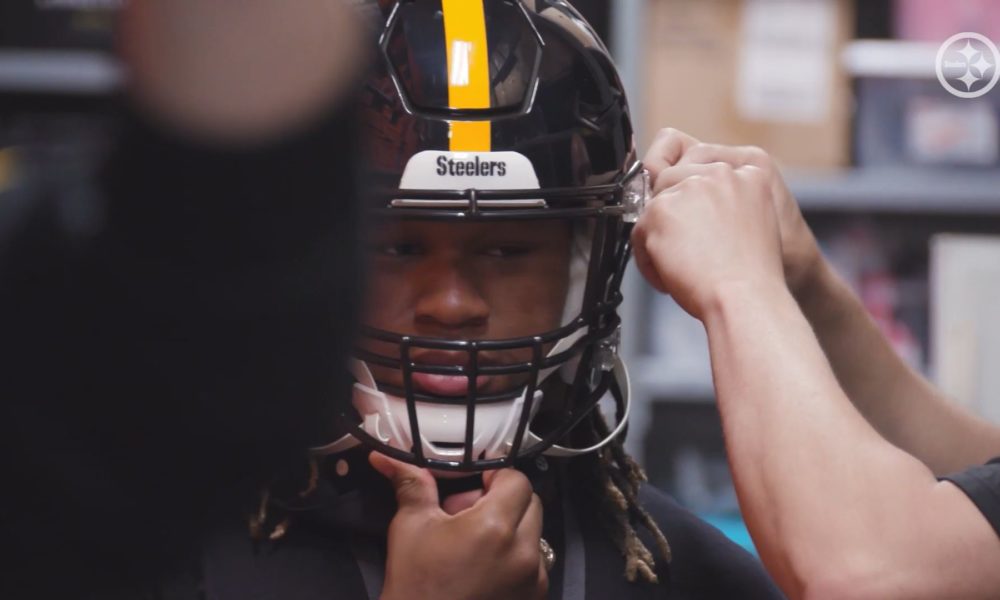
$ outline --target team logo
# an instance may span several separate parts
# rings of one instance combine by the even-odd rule
[[[949,38],[938,51],[936,63],[936,73],[941,84],[948,92],[957,97],[970,99],[980,97],[990,92],[1000,80],[1000,51],[990,39],[980,34],[972,32],[963,32]]]
[[[426,150],[416,153],[407,163],[400,182],[401,189],[425,189],[463,190],[472,188],[484,190],[539,189],[539,181],[532,164],[526,156],[512,151],[482,152],[459,152]]]
[[[442,155],[437,158],[437,175],[442,176],[448,175],[455,176],[469,176],[480,177],[507,176],[507,163],[502,160],[484,160],[479,156],[474,156],[470,159],[457,159]]]

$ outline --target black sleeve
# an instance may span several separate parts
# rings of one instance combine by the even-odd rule
[[[0,588],[30,583],[32,590],[2,597],[56,597],[45,588],[72,589],[82,598],[84,586],[152,577],[189,549],[203,527],[260,489],[273,467],[302,452],[327,424],[334,402],[346,398],[349,382],[344,369],[354,319],[359,268],[355,246],[360,233],[354,169],[355,137],[349,106],[344,105],[308,127],[256,148],[210,147],[171,134],[134,114],[129,117],[100,172],[77,178],[50,167],[8,205],[20,207],[0,228],[0,354],[4,355],[0,391],[2,536],[17,557],[7,563]]]
[[[785,597],[764,569],[759,560],[724,536],[720,531],[678,504],[671,497],[646,484],[641,491],[640,500],[660,527],[671,546],[672,560],[669,565],[658,565],[657,570],[661,580],[670,584],[661,587],[664,591],[664,597],[675,597],[714,599],[779,600]]]
[[[951,482],[965,492],[990,523],[995,531],[1000,535],[1000,457],[984,465],[974,467],[959,473],[943,477],[943,479]]]

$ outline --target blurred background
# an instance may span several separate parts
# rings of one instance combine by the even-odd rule
[[[573,3],[596,27],[611,47],[629,91],[641,149],[661,127],[676,127],[708,142],[760,145],[775,156],[827,255],[852,285],[902,357],[942,386],[955,400],[1000,423],[1000,368],[1000,328],[1000,87],[974,98],[961,98],[946,90],[937,73],[939,49],[955,34],[972,31],[1000,45],[1000,0],[577,0]],[[4,0],[0,5],[0,190],[42,158],[56,157],[68,170],[98,157],[112,121],[107,115],[125,76],[112,56],[115,16],[127,0]],[[625,341],[633,379],[633,417],[628,445],[648,470],[651,481],[749,547],[725,462],[721,429],[714,403],[706,340],[702,328],[667,298],[652,292],[633,271],[626,279]],[[997,73],[997,57],[978,41],[965,59],[977,81],[947,80],[960,91],[982,91]],[[946,48],[943,57],[959,61],[964,42]]]

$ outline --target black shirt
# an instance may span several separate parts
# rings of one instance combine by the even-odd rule
[[[1000,458],[995,458],[985,465],[977,466],[962,472],[944,477],[944,479],[950,481],[965,492],[990,523],[995,531],[1000,535]]]
[[[315,423],[327,423],[335,403],[349,397],[350,379],[334,365],[345,364],[355,322],[359,202],[354,201],[354,125],[345,104],[320,121],[253,147],[212,146],[174,135],[134,114],[125,115],[107,156],[92,168],[84,160],[78,169],[66,158],[28,168],[21,186],[0,193],[0,479],[0,533],[5,547],[0,598],[86,597],[88,591],[142,583],[197,546],[197,534],[265,482],[277,461],[305,452]]]
[[[300,600],[372,600],[378,597],[383,575],[386,529],[395,509],[391,487],[367,463],[365,451],[357,450],[330,459],[318,491],[292,510],[289,531],[277,542],[252,543],[245,520],[233,518],[231,526],[215,535],[201,556],[197,577],[179,578],[188,582],[187,587],[171,581],[172,593],[160,592],[163,600],[196,600],[199,586],[205,600],[275,600],[293,598]],[[564,459],[549,459],[523,466],[543,500],[545,513],[544,535],[556,552],[557,559],[550,577],[549,598],[555,600],[700,599],[751,600],[784,598],[755,558],[728,540],[723,534],[678,505],[674,500],[648,485],[641,491],[640,500],[662,529],[672,547],[673,558],[669,565],[657,559],[658,583],[628,582],[624,576],[624,559],[596,517],[581,513],[568,499],[579,493],[566,473]],[[348,475],[340,476],[334,466],[339,459],[345,461]],[[649,536],[643,537],[647,547],[654,547]],[[489,560],[487,555],[473,559]]]

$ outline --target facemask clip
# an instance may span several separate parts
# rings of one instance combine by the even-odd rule
[[[596,387],[604,373],[612,371],[619,359],[619,350],[621,342],[621,327],[619,326],[605,338],[596,343],[592,360],[593,362],[591,388]]]
[[[630,179],[625,185],[623,192],[622,202],[624,210],[623,221],[627,223],[635,223],[639,218],[643,212],[646,204],[651,195],[651,191],[650,176],[648,171],[643,170]]]

